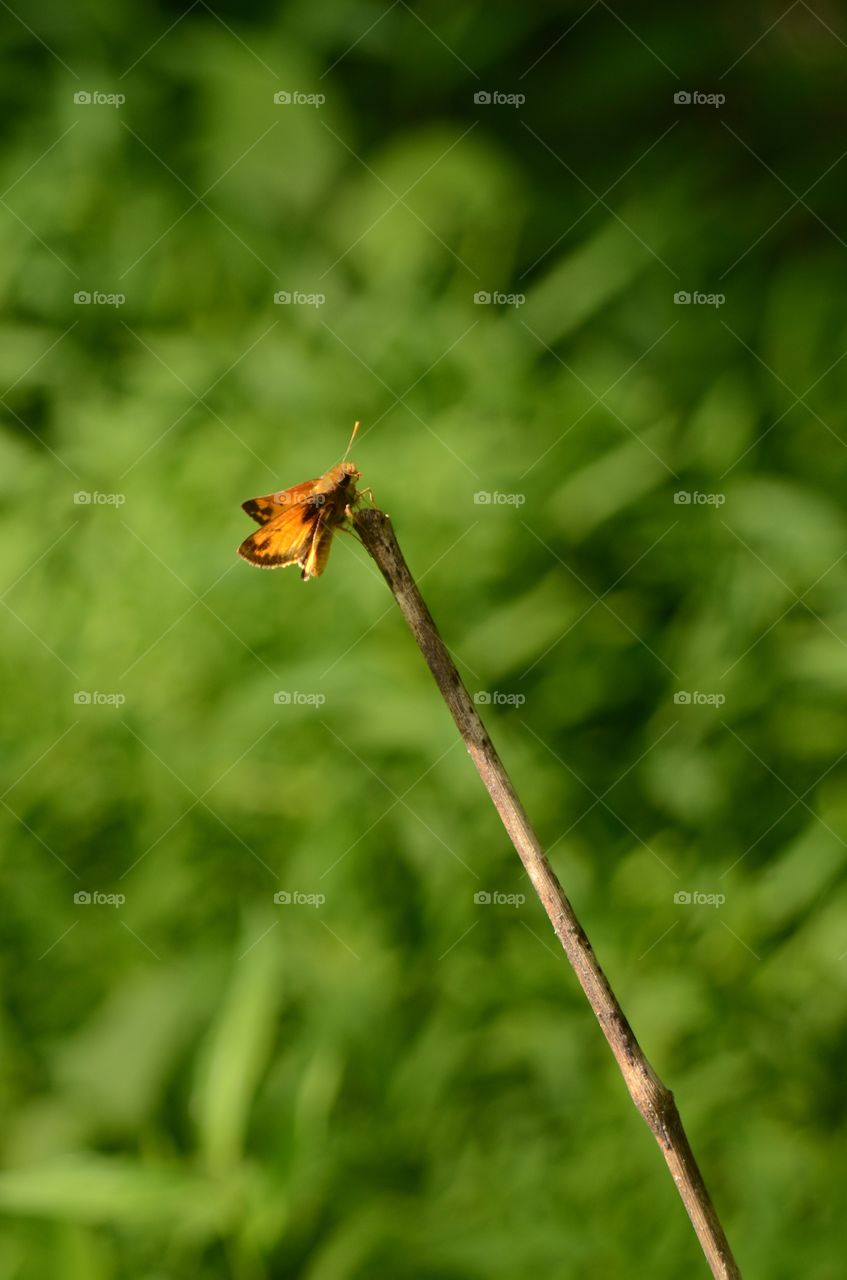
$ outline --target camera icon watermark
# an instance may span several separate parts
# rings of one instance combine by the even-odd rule
[[[721,493],[707,493],[699,491],[676,491],[673,496],[674,505],[693,505],[721,507],[726,501],[726,495]]]
[[[123,293],[108,293],[96,290],[92,291],[81,290],[75,292],[73,296],[74,305],[87,305],[121,307],[127,301]]]
[[[76,491],[73,496],[74,505],[108,505],[118,507],[122,506],[126,500],[126,495],[118,493],[103,493],[99,491]]]
[[[323,293],[308,293],[296,290],[292,291],[281,290],[274,292],[274,305],[295,305],[311,306],[316,308],[325,304],[326,298]]]
[[[473,900],[476,905],[504,905],[516,908],[522,906],[526,901],[526,896],[521,893],[506,893],[499,891],[489,891],[481,890],[474,893]]]
[[[326,702],[326,696],[320,693],[284,690],[277,690],[273,696],[274,705],[285,705],[322,707]]]
[[[521,293],[508,293],[501,291],[493,291],[479,290],[473,294],[474,305],[511,306],[517,308],[523,306],[526,300],[525,295]]]
[[[718,708],[724,705],[726,701],[725,695],[718,693],[707,693],[696,691],[678,690],[673,696],[673,704],[681,706],[687,705],[710,706]]]
[[[673,300],[675,305],[710,306],[719,309],[726,301],[725,295],[721,293],[706,293],[702,291],[693,291],[679,290],[674,293]]]
[[[705,93],[699,90],[691,91],[680,90],[674,93],[673,100],[676,105],[705,105],[718,108],[724,105],[726,101],[725,95],[720,93]]]
[[[507,93],[497,90],[492,91],[478,90],[473,93],[473,100],[476,105],[503,105],[512,107],[516,109],[524,105],[526,100],[525,94],[519,93]]]
[[[681,890],[674,893],[673,902],[677,905],[688,905],[711,906],[717,909],[725,904],[726,898],[724,894],[711,894],[698,891],[690,892]]]
[[[314,908],[321,908],[326,902],[326,896],[320,893],[314,894],[304,893],[300,891],[292,891],[282,890],[274,893],[273,900],[276,905],[308,906]]]
[[[498,491],[477,491],[473,496],[474,505],[514,506],[520,508],[526,502],[526,495],[522,493],[506,493]]]
[[[480,690],[474,696],[474,704],[479,705],[506,706],[519,708],[525,704],[526,700],[525,695],[505,692],[497,690],[490,691]]]
[[[81,891],[74,892],[73,901],[75,905],[107,905],[119,908],[125,904],[127,897],[123,894],[110,894],[97,891]]]
[[[92,705],[120,707],[126,703],[126,696],[120,693],[107,693],[96,691],[79,690],[73,694],[73,704],[80,706]]]
[[[125,95],[120,93],[114,94],[105,93],[100,91],[88,91],[82,90],[74,92],[73,101],[75,105],[106,105],[118,108],[124,105],[126,101]]]
[[[326,101],[325,95],[320,93],[309,94],[298,91],[291,91],[281,90],[273,93],[273,102],[277,105],[305,105],[318,108],[324,105]]]

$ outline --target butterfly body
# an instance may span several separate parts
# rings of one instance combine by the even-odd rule
[[[349,508],[357,499],[356,483],[361,474],[353,463],[344,461],[335,465],[322,476],[267,496],[251,499],[242,504],[243,508],[261,527],[239,546],[237,553],[250,563],[264,569],[299,564],[303,580],[319,576],[326,566],[334,530],[344,522]]]

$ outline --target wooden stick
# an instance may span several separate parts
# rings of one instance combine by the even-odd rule
[[[523,864],[614,1055],[635,1106],[655,1136],[713,1274],[719,1280],[740,1280],[741,1275],[687,1138],[671,1091],[662,1083],[645,1056],[598,961],[588,939],[545,854],[519,798],[442,639],[401,552],[389,518],[377,508],[362,508],[352,515],[355,530],[382,573],[423,654],[505,828]]]

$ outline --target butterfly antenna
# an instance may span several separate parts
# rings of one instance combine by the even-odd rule
[[[346,450],[343,456],[342,461],[346,460],[354,442],[360,425],[360,421],[356,421]]]

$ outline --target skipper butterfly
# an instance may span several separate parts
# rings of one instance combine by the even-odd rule
[[[299,564],[303,581],[320,576],[325,569],[334,533],[348,517],[350,508],[360,496],[354,487],[361,474],[353,463],[343,460],[321,476],[267,496],[250,499],[242,504],[243,510],[262,527],[238,546],[238,554],[250,563],[264,569]],[[344,459],[351,448],[359,426],[356,421]]]

